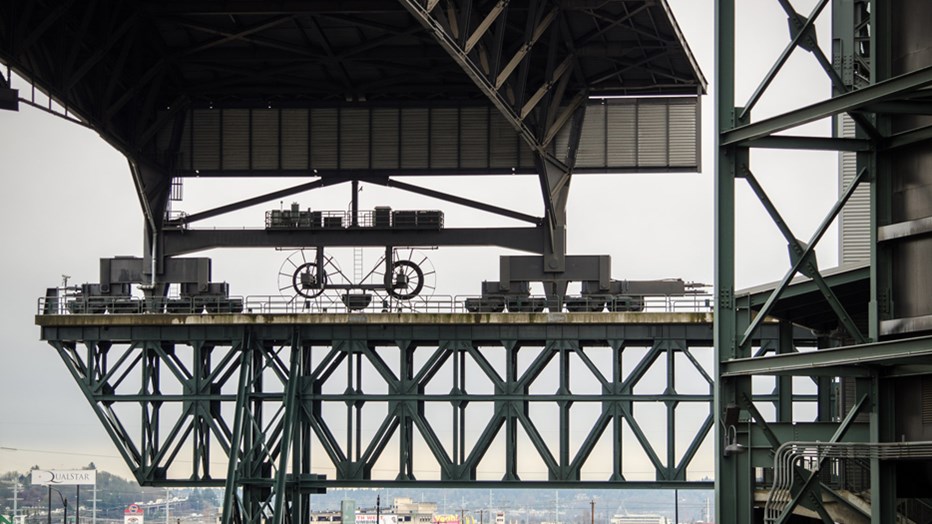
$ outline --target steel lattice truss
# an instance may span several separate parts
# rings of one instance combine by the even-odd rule
[[[712,427],[711,331],[707,318],[674,323],[492,324],[413,325],[399,322],[363,325],[142,325],[74,328],[44,327],[43,336],[56,348],[141,484],[226,486],[229,497],[244,493],[226,508],[250,521],[288,502],[291,512],[302,512],[302,495],[323,487],[422,484],[455,485],[613,485],[633,487],[709,487],[706,465],[696,464],[697,451],[708,446]],[[777,326],[766,325],[761,352],[777,344]]]
[[[412,0],[168,1],[119,2],[108,0],[38,1],[0,4],[0,63],[4,64],[0,88],[9,82],[10,69],[50,96],[70,117],[92,128],[129,157],[150,228],[160,230],[173,177],[197,176],[200,170],[183,168],[183,144],[196,131],[191,112],[216,108],[234,110],[326,108],[488,108],[500,114],[536,155],[550,160],[535,166],[541,177],[545,206],[551,215],[561,210],[575,153],[575,139],[570,137],[569,158],[546,149],[575,116],[577,128],[587,95],[700,95],[706,84],[664,0],[609,2],[582,0],[454,0],[418,2]],[[219,168],[218,176],[306,176],[319,165],[297,171],[279,161],[267,170]],[[292,148],[293,130],[280,124],[262,132],[264,139],[281,134],[278,150]],[[368,122],[348,125],[352,136],[368,133]],[[232,130],[225,127],[210,139],[222,144]],[[20,94],[24,102],[45,107],[26,92]],[[358,170],[330,175],[360,177],[367,173]]]

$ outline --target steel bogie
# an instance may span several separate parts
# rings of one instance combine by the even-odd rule
[[[388,310],[392,301],[408,301],[418,298],[429,299],[435,288],[434,278],[435,272],[427,257],[412,249],[400,251],[390,248],[386,250],[389,257],[383,256],[364,275],[361,267],[357,268],[357,274],[352,279],[341,270],[334,257],[324,255],[322,250],[299,250],[291,254],[283,263],[279,271],[279,292],[291,301],[321,300],[329,304],[342,304],[349,310],[356,311],[366,309],[376,300],[381,301],[383,309]]]

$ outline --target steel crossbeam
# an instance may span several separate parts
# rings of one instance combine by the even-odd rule
[[[196,324],[130,325],[58,327],[48,318],[43,321],[43,336],[59,353],[141,485],[225,486],[224,517],[256,522],[263,516],[301,513],[309,493],[326,487],[427,484],[441,485],[603,486],[707,488],[700,450],[708,444],[713,426],[709,323],[704,316],[684,322],[668,324],[406,324]],[[776,325],[766,325],[758,345],[772,348],[780,334]],[[681,381],[697,379],[706,386],[683,393]],[[664,411],[665,417],[648,417],[652,405]]]

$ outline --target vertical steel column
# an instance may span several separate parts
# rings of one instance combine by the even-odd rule
[[[234,522],[234,504],[236,500],[238,471],[240,471],[240,454],[245,452],[245,446],[242,446],[243,440],[243,430],[247,415],[248,397],[247,390],[252,373],[253,350],[251,341],[247,332],[241,342],[240,347],[241,354],[239,375],[233,431],[230,446],[222,512],[222,524],[230,524]]]
[[[286,493],[291,492],[293,502],[298,489],[291,490],[287,484],[289,455],[291,450],[293,434],[295,430],[295,419],[297,415],[298,398],[297,394],[300,377],[302,354],[301,343],[296,329],[291,350],[290,372],[287,380],[284,398],[284,415],[282,435],[280,439],[278,468],[276,472],[274,502],[272,513],[272,524],[282,524],[286,511]],[[299,473],[295,470],[293,477],[297,479]]]
[[[890,154],[873,152],[868,155],[873,175],[871,187],[871,300],[869,308],[869,332],[872,340],[878,340],[880,335],[880,322],[892,316],[891,309],[893,280],[891,272],[891,257],[889,248],[879,245],[877,237],[878,227],[892,222],[892,172]],[[886,81],[893,76],[891,35],[893,10],[892,2],[874,0],[870,2],[871,20],[871,83]],[[896,472],[893,464],[872,457],[870,462],[871,500],[871,524],[895,522],[897,514],[896,507]],[[882,381],[876,374],[872,377],[870,415],[870,441],[874,443],[894,440],[894,389],[891,381]],[[874,124],[882,134],[889,135],[891,128],[889,117],[878,115]]]
[[[793,422],[793,377],[789,375],[781,375],[776,377],[776,385],[777,403],[776,408],[777,422]],[[779,336],[777,354],[788,354],[794,352],[793,340],[792,336],[794,327],[792,323],[788,321],[781,321],[779,328]]]
[[[721,146],[721,134],[736,127],[735,91],[735,0],[715,0],[715,85],[717,108],[716,117],[715,216],[715,316],[714,340],[716,381],[713,407],[716,430],[715,481],[715,522],[722,524],[734,524],[751,522],[753,511],[752,479],[749,453],[740,453],[725,457],[724,451],[727,429],[723,424],[724,409],[730,405],[738,405],[739,393],[745,390],[749,396],[748,379],[721,379],[720,374],[720,362],[742,356],[737,340],[737,320],[734,296],[735,280],[735,181],[737,170],[736,148]]]

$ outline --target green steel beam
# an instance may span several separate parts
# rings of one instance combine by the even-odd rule
[[[765,320],[770,311],[788,285],[791,280],[808,260],[821,239],[863,179],[865,178],[866,169],[862,169],[841,195],[807,242],[805,248],[798,254],[789,271],[786,272],[782,280],[761,308],[757,316],[751,320],[750,324],[744,332],[739,345],[743,347],[750,343],[754,332]]]
[[[870,266],[866,265],[837,273],[830,273],[831,269],[822,274],[828,285],[834,288],[859,281],[867,281],[870,277]],[[818,288],[812,280],[807,277],[798,277],[798,279],[791,281],[781,296],[782,299],[793,298],[819,292]],[[773,291],[773,287],[767,287],[762,290],[758,288],[746,291],[737,298],[739,306],[745,308],[757,308],[765,303]]]
[[[723,377],[794,374],[798,371],[812,372],[827,368],[844,376],[854,371],[854,376],[869,376],[874,372],[870,368],[876,366],[894,366],[902,364],[921,363],[932,355],[932,336],[878,342],[816,351],[731,360],[721,364]]]
[[[744,169],[744,177],[759,200],[788,243],[790,249],[798,258],[802,265],[801,272],[810,277],[817,287],[837,317],[840,323],[852,338],[859,343],[863,343],[867,341],[830,286],[825,282],[816,265],[814,257],[806,257],[806,246],[796,238],[785,221],[755,177],[750,169]],[[766,303],[762,315],[766,315]],[[784,285],[784,290],[789,284],[788,280]],[[774,291],[778,296],[782,291]]]
[[[771,135],[749,141],[742,145],[751,148],[800,150],[815,150],[861,152],[871,151],[874,147],[871,140],[855,138],[834,138],[824,137]]]
[[[898,96],[925,87],[932,84],[932,65],[897,77],[808,106],[757,122],[721,131],[720,147],[739,145],[745,145],[750,141],[758,139],[831,116],[855,110],[869,104],[894,99]]]
[[[926,125],[911,130],[893,134],[882,141],[880,150],[889,151],[904,147],[911,146],[932,139],[932,125]]]
[[[801,41],[805,38],[809,38],[811,30],[822,11],[828,3],[828,0],[820,0],[813,8],[806,20],[797,30],[783,51],[745,105],[740,114],[739,118],[742,119],[749,117],[750,112],[770,85],[791,55],[794,50],[799,46]]]
[[[286,498],[287,466],[291,449],[291,443],[294,432],[296,415],[298,411],[297,393],[303,354],[300,339],[297,334],[292,344],[290,372],[286,385],[283,402],[285,409],[282,434],[274,488],[274,504],[272,514],[272,524],[281,524],[286,514]]]
[[[715,432],[715,522],[722,524],[734,524],[751,522],[753,515],[753,490],[749,454],[741,453],[724,456],[725,430],[723,419],[726,406],[738,404],[739,394],[750,393],[750,380],[742,377],[735,379],[720,379],[722,362],[744,356],[748,349],[737,344],[738,322],[735,295],[735,181],[738,166],[737,151],[723,140],[738,124],[735,102],[735,0],[715,0],[715,78],[716,100],[715,127],[716,155],[714,189],[715,221],[714,330],[715,399],[713,405]]]
[[[224,486],[224,494],[222,516],[222,524],[231,524],[234,520],[234,507],[237,500],[237,480],[240,468],[240,461],[244,458],[240,454],[246,416],[245,412],[247,408],[247,388],[251,374],[252,352],[252,345],[251,338],[247,333],[242,342],[240,353],[239,383],[237,392],[233,431],[228,459],[228,468]]]

